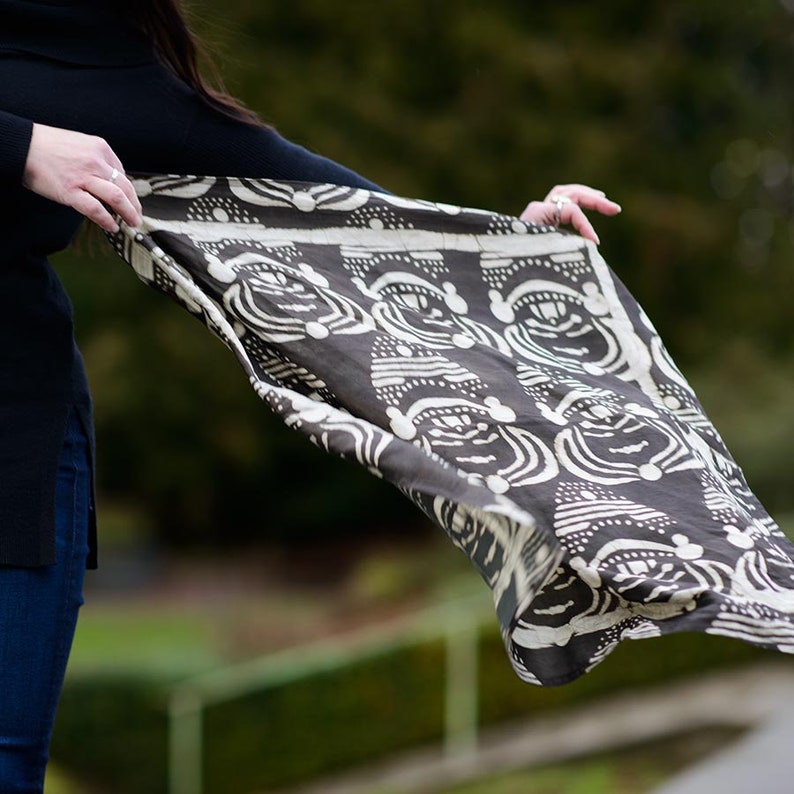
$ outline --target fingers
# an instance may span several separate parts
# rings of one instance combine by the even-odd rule
[[[107,179],[110,180],[114,171],[119,172],[114,184],[121,188],[139,215],[142,213],[142,207],[132,184],[126,175],[123,165],[118,157],[109,145],[105,144],[107,148],[105,153],[110,167]],[[138,225],[139,222],[131,225]]]
[[[521,214],[520,219],[527,222],[555,226],[562,224],[570,225],[584,238],[600,245],[600,240],[593,226],[580,206],[572,199],[564,203],[559,204],[553,200],[547,200],[542,202],[536,201],[530,202]],[[560,196],[552,193],[552,196]]]
[[[571,225],[583,238],[588,239],[599,245],[600,240],[594,228],[587,217],[579,206],[572,202],[567,204],[563,205],[560,215],[560,223]],[[552,203],[552,207],[556,210],[556,206]]]
[[[108,231],[115,232],[119,227],[111,213],[115,213],[131,226],[137,226],[142,222],[141,206],[132,184],[126,176],[121,162],[109,144],[99,137],[37,123],[33,125],[33,130],[23,176],[23,186],[47,199],[72,207]]]
[[[604,196],[596,196],[582,195],[577,197],[571,197],[578,205],[586,209],[593,210],[608,216],[613,216],[619,214],[622,210],[620,205],[608,199]]]
[[[86,191],[80,190],[75,195],[69,205],[95,223],[107,232],[114,233],[119,230],[118,224],[110,213],[99,200]]]
[[[575,184],[559,185],[553,188],[546,197],[546,201],[550,201],[556,196],[565,196],[578,205],[586,209],[594,210],[602,214],[610,216],[620,213],[622,209],[619,204],[607,198],[604,192],[585,185]]]
[[[520,220],[530,223],[553,225],[555,216],[556,209],[555,205],[545,201],[531,201],[520,215]]]
[[[543,202],[531,202],[520,216],[522,220],[556,226],[562,224],[570,225],[584,238],[600,245],[600,240],[593,226],[582,209],[592,210],[608,216],[614,216],[622,211],[620,205],[608,199],[603,191],[581,184],[556,185],[549,193]]]
[[[92,195],[100,200],[119,215],[127,224],[134,227],[139,225],[141,221],[140,204],[130,182],[123,173],[119,173],[115,182],[97,177],[88,177],[83,188]]]

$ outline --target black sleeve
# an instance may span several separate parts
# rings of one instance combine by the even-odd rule
[[[17,184],[21,183],[28,154],[32,132],[33,122],[0,110],[0,181]]]
[[[79,128],[101,135],[109,141],[128,169],[132,171],[262,178],[333,183],[383,192],[382,188],[352,170],[289,141],[270,127],[233,118],[209,105],[192,89],[160,63],[129,70],[108,70],[97,83],[95,92],[89,91],[85,81],[74,90],[80,92],[82,100],[79,104]],[[116,98],[108,110],[108,94]],[[92,118],[102,108],[101,117]]]
[[[271,128],[249,124],[229,118],[207,106],[198,108],[185,141],[186,149],[204,165],[204,171],[210,170],[230,176],[243,176],[315,182],[326,182],[384,192],[382,188],[348,168],[288,140]]]
[[[21,179],[29,145],[32,121],[105,138],[130,172],[172,173],[327,182],[382,191],[377,185],[349,169],[289,141],[269,127],[232,118],[207,104],[198,94],[157,61],[129,67],[65,68],[62,64],[46,59],[8,59],[3,61],[0,78],[0,132],[0,179]]]

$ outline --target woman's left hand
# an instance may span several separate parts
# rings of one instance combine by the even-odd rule
[[[520,219],[528,222],[556,226],[563,224],[570,224],[583,237],[599,244],[600,240],[582,208],[596,211],[605,215],[612,216],[621,212],[621,206],[605,197],[604,192],[584,185],[569,184],[555,186],[543,201],[531,201],[521,214]]]

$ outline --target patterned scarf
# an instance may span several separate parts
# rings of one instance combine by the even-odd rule
[[[153,176],[135,182],[146,216],[141,230],[122,229],[110,242],[144,282],[172,297],[222,339],[238,359],[256,392],[282,420],[328,452],[357,462],[392,483],[447,532],[490,586],[511,663],[521,679],[544,686],[569,682],[601,662],[621,640],[694,630],[735,637],[794,653],[794,548],[762,508],[641,308],[612,273],[594,246],[577,236],[498,214],[331,185],[212,177]]]

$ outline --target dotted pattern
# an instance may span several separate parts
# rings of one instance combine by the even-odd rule
[[[318,447],[356,462],[393,483],[439,524],[470,559],[491,589],[510,658],[519,677],[537,684],[563,684],[599,664],[621,640],[687,630],[725,634],[794,653],[794,548],[762,508],[647,318],[590,244],[572,235],[496,214],[328,185],[169,175],[138,184],[149,226],[156,234],[113,235],[111,243],[145,281],[197,315],[234,350],[255,390],[271,409]]]

